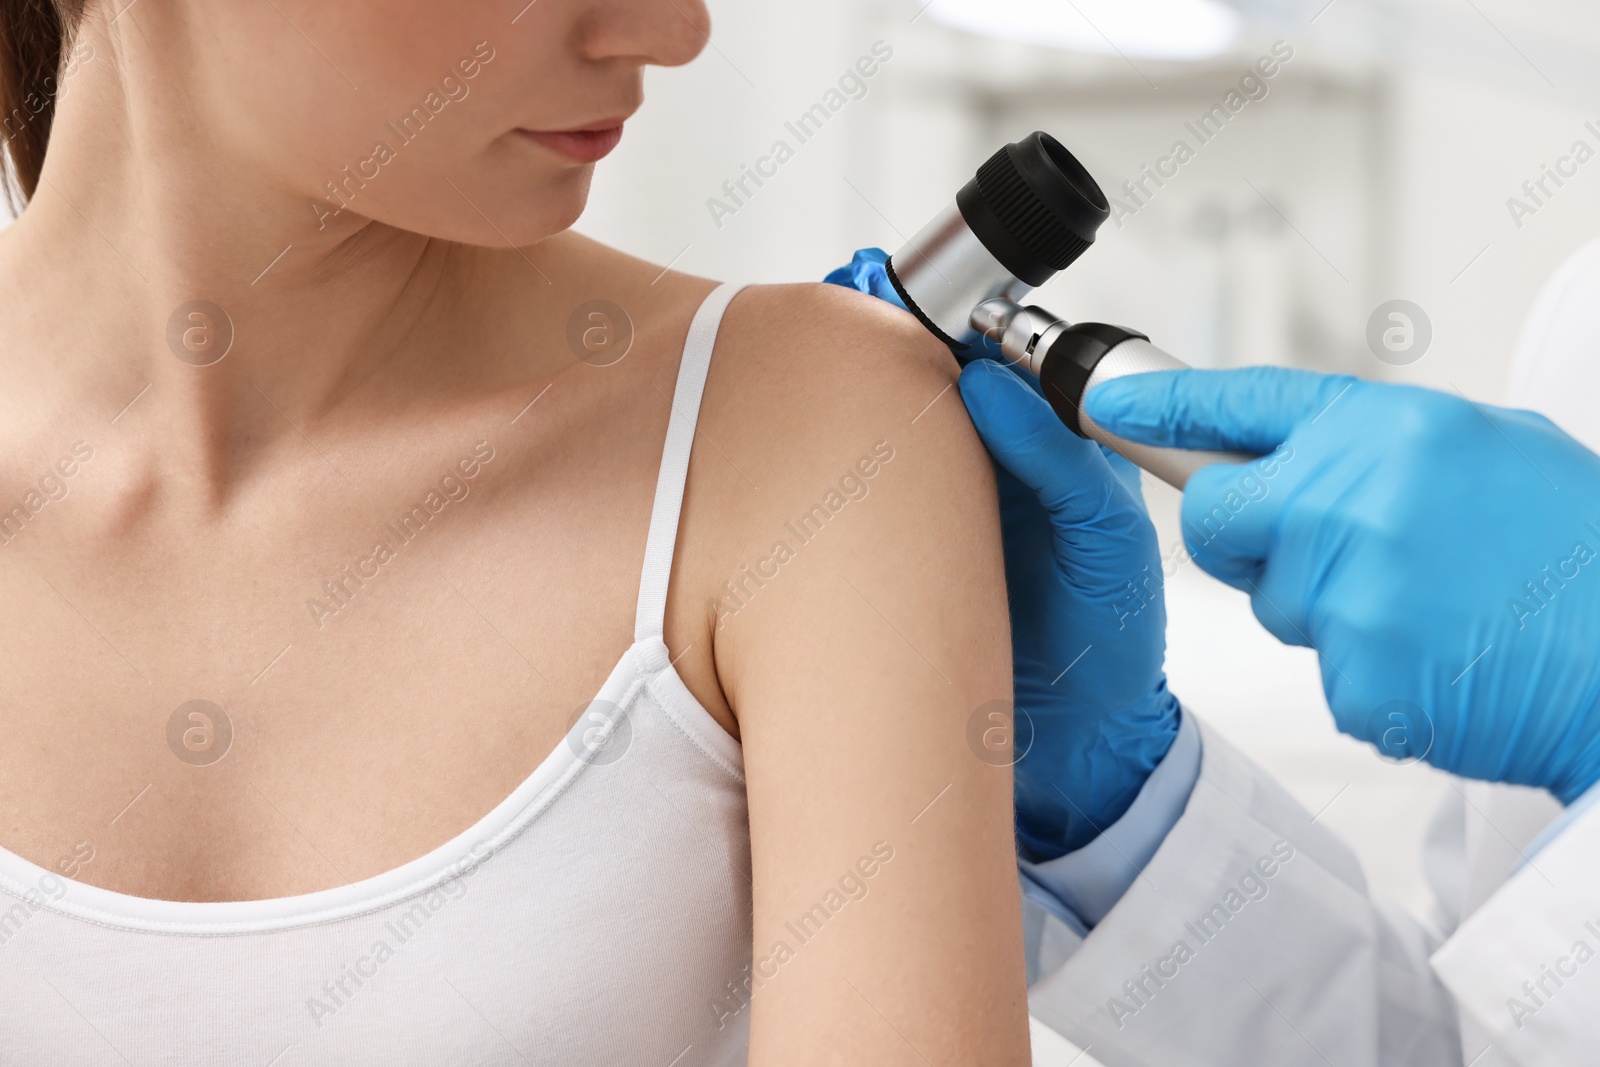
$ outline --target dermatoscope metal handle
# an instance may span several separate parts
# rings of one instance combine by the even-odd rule
[[[1257,457],[1239,453],[1159,448],[1131,442],[1108,433],[1081,412],[1082,395],[1102,382],[1132,374],[1187,367],[1135,331],[1099,323],[1071,324],[1037,306],[1021,307],[1019,300],[1072,263],[1092,245],[1098,227],[1110,216],[1108,202],[1087,169],[1051,135],[1039,131],[998,151],[958,193],[955,201],[890,258],[886,270],[894,288],[918,321],[958,353],[971,348],[985,336],[997,341],[1008,360],[1038,377],[1053,409],[1072,431],[1108,446],[1152,474],[1181,490],[1195,470],[1216,462],[1241,463]]]
[[[1111,448],[1151,474],[1181,490],[1195,471],[1214,463],[1242,463],[1258,458],[1248,453],[1154,447],[1124,439],[1101,428],[1082,408],[1082,397],[1101,383],[1125,376],[1164,370],[1186,369],[1186,365],[1150,342],[1144,334],[1102,323],[1070,324],[1037,306],[1022,307],[1004,297],[981,303],[971,316],[972,327],[995,341],[1008,361],[1039,379],[1046,399],[1064,423],[1076,433]]]

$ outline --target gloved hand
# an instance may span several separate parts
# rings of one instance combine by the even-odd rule
[[[1567,804],[1600,779],[1600,459],[1538,414],[1482,405],[1436,391],[1272,367],[1220,372],[1178,371],[1124,377],[1093,388],[1084,402],[1090,417],[1115,434],[1146,443],[1274,454],[1266,462],[1209,465],[1190,478],[1183,501],[1184,538],[1196,562],[1209,573],[1250,594],[1256,617],[1283,642],[1318,649],[1324,689],[1339,728],[1398,759],[1420,759],[1463,776],[1545,787]]]
[[[996,462],[1014,650],[1017,826],[1022,856],[1041,862],[1083,846],[1123,815],[1177,736],[1180,711],[1163,675],[1165,616],[1158,542],[1143,506],[1136,467],[1068,431],[1043,399],[1033,379],[991,359],[979,358],[966,365],[959,382],[963,401]],[[886,254],[872,248],[857,253],[851,265],[831,273],[826,281],[861,290],[901,306],[883,269]]]

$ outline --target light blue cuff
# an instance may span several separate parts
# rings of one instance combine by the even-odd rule
[[[1019,877],[1024,905],[1026,923],[1027,904],[1033,904],[1057,918],[1070,930],[1080,938],[1087,938],[1089,930],[1081,918],[1058,899],[1054,893],[1034,879],[1026,869],[1019,869]],[[1019,868],[1024,866],[1019,860]]]
[[[1184,709],[1177,735],[1167,755],[1151,774],[1125,814],[1084,847],[1050,861],[1034,864],[1019,860],[1019,866],[1028,881],[1045,890],[1089,928],[1094,926],[1110,912],[1139,876],[1182,815],[1199,776],[1201,761],[1201,740],[1193,717]]]
[[[1516,869],[1520,870],[1531,858],[1550,843],[1600,801],[1600,784],[1596,784],[1584,793],[1563,811],[1561,815],[1541,832],[1528,847]]]

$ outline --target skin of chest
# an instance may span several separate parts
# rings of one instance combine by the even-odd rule
[[[0,659],[10,743],[0,751],[0,845],[54,872],[133,895],[182,900],[257,899],[308,892],[366,878],[420,856],[466,828],[510,794],[558,742],[632,641],[633,608],[677,352],[666,336],[623,368],[576,366],[545,383],[487,390],[425,416],[333,419],[309,441],[287,434],[268,449],[225,511],[198,517],[172,500],[127,440],[139,431],[83,432],[89,456],[0,551],[0,602],[6,603]],[[687,652],[679,667],[730,728],[706,640],[695,641],[695,613],[678,611],[667,636]],[[5,482],[26,508],[38,480],[19,473],[73,450],[39,434]]]

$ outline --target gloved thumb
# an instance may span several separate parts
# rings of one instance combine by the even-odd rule
[[[857,290],[904,309],[905,305],[891,283],[885,265],[889,258],[889,254],[880,248],[870,247],[856,250],[849,265],[835,269],[824,278],[824,283]]]
[[[1328,375],[1277,367],[1254,367],[1223,371],[1183,370],[1131,374],[1099,384],[1083,396],[1084,411],[1105,430],[1138,443],[1179,448],[1227,450],[1264,454],[1277,448],[1300,424],[1314,420],[1358,381],[1350,376]]]
[[[959,380],[962,397],[983,441],[995,460],[1032,491],[1049,515],[1057,537],[1085,551],[1075,554],[1080,565],[1090,565],[1107,540],[1129,526],[1145,521],[1141,507],[1128,493],[1097,443],[1081,438],[1064,426],[1045,400],[1016,372],[994,360],[975,360],[964,369]]]
[[[1271,495],[1268,483],[1254,469],[1260,462],[1241,465],[1218,463],[1201,468],[1191,476],[1184,492],[1181,517],[1185,546],[1194,562],[1212,576],[1245,592],[1252,592],[1262,575],[1275,538],[1282,494]]]

